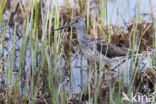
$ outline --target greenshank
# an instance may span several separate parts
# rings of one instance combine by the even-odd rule
[[[132,51],[131,51],[127,48],[123,47],[119,47],[113,44],[108,43],[108,42],[93,38],[88,37],[87,32],[86,34],[86,29],[85,18],[77,17],[76,17],[72,19],[70,23],[64,26],[57,29],[55,30],[58,30],[66,28],[74,27],[76,29],[78,42],[81,50],[84,55],[89,61],[94,61],[95,63],[95,61],[99,63],[100,61],[103,62],[108,63],[112,62],[112,59],[116,57],[119,57],[128,55],[132,55]]]

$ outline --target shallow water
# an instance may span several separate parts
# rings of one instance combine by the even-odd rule
[[[156,15],[156,7],[155,9],[156,2],[155,0],[109,0],[107,5],[108,9],[108,20],[109,24],[110,22],[114,24],[118,24],[119,22],[119,25],[122,24],[124,25],[124,21],[128,22],[129,21],[134,17],[139,15],[137,14],[141,14],[143,16],[143,20],[144,19],[151,21],[151,15],[150,17],[151,11],[151,7],[153,10],[154,15]],[[151,1],[151,5],[150,6],[150,1]]]

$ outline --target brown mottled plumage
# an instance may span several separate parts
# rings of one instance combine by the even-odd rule
[[[126,56],[127,54],[131,55],[132,53],[132,51],[129,51],[127,48],[119,47],[113,44],[108,43],[104,41],[88,37],[86,33],[86,27],[85,20],[84,18],[76,17],[77,18],[73,18],[71,22],[69,23],[71,24],[68,24],[58,29],[55,30],[57,30],[66,28],[73,27],[76,29],[77,33],[77,37],[81,50],[86,57],[91,61],[102,62],[102,61],[107,62],[111,62],[111,58],[123,56]]]

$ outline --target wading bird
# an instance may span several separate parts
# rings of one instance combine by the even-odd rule
[[[128,48],[120,47],[117,46],[113,44],[108,43],[108,42],[92,38],[88,37],[86,33],[86,29],[85,18],[77,17],[76,17],[71,20],[70,24],[68,24],[64,26],[57,29],[55,30],[58,30],[66,28],[74,27],[76,29],[78,42],[81,50],[84,55],[88,60],[92,62],[93,61],[98,63],[103,62],[108,63],[112,62],[112,59],[116,57],[124,56],[128,55],[132,55],[132,51],[128,50]]]

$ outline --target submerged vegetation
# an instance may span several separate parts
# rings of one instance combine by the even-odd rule
[[[156,25],[155,13],[152,7],[152,0],[149,0],[150,10],[149,14],[144,14],[140,13],[140,2],[137,0],[136,9],[137,13],[131,20],[127,21],[118,13],[116,24],[113,23],[113,16],[109,19],[108,12],[108,3],[114,1],[104,0],[73,0],[73,3],[69,0],[64,0],[64,4],[59,4],[59,1],[55,0],[1,0],[0,3],[0,104],[133,104],[134,102],[143,103],[155,103],[156,79],[156,35],[155,31]],[[77,40],[75,29],[73,28],[54,31],[55,29],[70,23],[72,18],[78,16],[82,17],[86,19],[87,33],[89,37],[96,38],[118,46],[128,48],[133,51],[133,55],[130,59],[129,56],[117,60],[117,61],[103,67],[100,63],[92,63],[87,60],[82,53]],[[150,21],[143,18],[146,15],[150,16]],[[122,17],[125,25],[120,25],[121,17]],[[142,100],[138,99],[138,98],[143,96]]]

